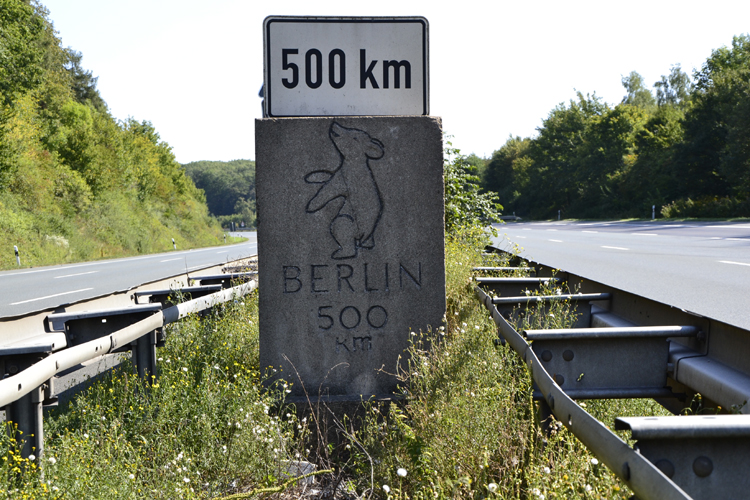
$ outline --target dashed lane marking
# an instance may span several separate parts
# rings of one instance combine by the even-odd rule
[[[99,271],[91,271],[87,272],[72,274],[67,275],[59,276],[54,277],[53,279],[57,279],[71,277],[85,275],[97,273]]]
[[[72,294],[86,291],[93,290],[93,288],[86,288],[82,289],[46,296],[13,303],[9,305],[18,305],[22,304],[36,301],[43,300],[60,296]]]

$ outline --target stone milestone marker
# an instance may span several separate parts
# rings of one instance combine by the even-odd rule
[[[404,365],[411,332],[435,330],[442,324],[445,309],[444,224],[441,123],[438,118],[423,116],[397,117],[348,117],[256,119],[256,187],[257,191],[260,313],[260,368],[274,367],[280,376],[293,383],[291,396],[345,396],[357,401],[362,396],[392,394],[396,386],[395,372]]]

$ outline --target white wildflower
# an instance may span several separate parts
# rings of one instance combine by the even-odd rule
[[[390,487],[387,485],[383,485],[382,488],[385,493],[388,494],[390,493]]]
[[[36,458],[37,457],[33,454],[30,454],[28,458],[29,461],[34,461]]]
[[[135,479],[135,475],[131,473],[131,474],[128,475],[128,477],[130,480],[134,480]]]
[[[50,457],[48,460],[50,464],[55,465],[57,461],[55,457],[53,456],[54,457]]]
[[[407,470],[404,468],[399,468],[397,471],[397,475],[400,477],[406,477],[407,475]]]
[[[594,458],[591,459],[591,464],[594,465],[598,465],[599,463],[598,459]]]
[[[497,491],[498,487],[499,486],[495,483],[489,483],[487,486],[488,490],[493,493],[494,493]]]

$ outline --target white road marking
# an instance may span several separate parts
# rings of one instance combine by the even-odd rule
[[[609,249],[622,250],[626,250],[624,251],[630,250],[627,248],[611,246],[601,246],[601,248]]]
[[[564,241],[560,240],[554,239],[550,239],[547,241],[556,242],[562,243]]]
[[[556,229],[547,229],[547,231],[559,231]]]
[[[729,261],[717,261],[721,263],[737,265],[746,266],[750,267],[750,263],[746,263]]]
[[[727,241],[750,241],[750,240],[749,240],[745,238],[726,238]]]
[[[530,231],[532,229],[528,228],[522,228],[522,230],[526,231]]]
[[[228,253],[228,250],[224,250],[226,251],[221,251],[215,253],[219,254]]]
[[[527,239],[526,238],[525,236],[515,236],[515,238],[523,239]]]
[[[719,237],[712,237],[708,239],[712,240],[720,240],[723,238]]]
[[[738,225],[729,224],[725,225],[716,225],[704,226],[707,228],[737,228],[750,229],[750,225]]]
[[[658,236],[658,234],[654,233],[631,233],[631,235],[651,236]]]
[[[53,278],[55,279],[64,278],[78,276],[96,273],[100,271],[88,271],[90,272],[86,272],[73,274],[61,276],[57,276]]]
[[[168,262],[172,261],[183,260],[182,258],[172,258],[174,259],[169,259],[160,261],[160,263]]]
[[[37,298],[17,302],[9,304],[11,305],[17,305],[46,299],[71,294],[92,290],[94,288],[86,288],[82,289],[51,295]]]
[[[584,230],[584,231],[581,232],[585,233],[598,234],[598,231]]]

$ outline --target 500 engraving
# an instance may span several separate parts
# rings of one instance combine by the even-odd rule
[[[335,312],[333,306],[320,306],[318,309],[318,328],[321,330],[330,330],[336,323],[336,317],[337,315],[339,325],[347,330],[351,330],[355,329],[362,323],[363,315],[357,307],[353,306],[344,306],[336,316]],[[382,306],[374,305],[369,308],[364,316],[365,321],[371,328],[376,329],[382,328],[387,324],[388,318],[388,313]]]

